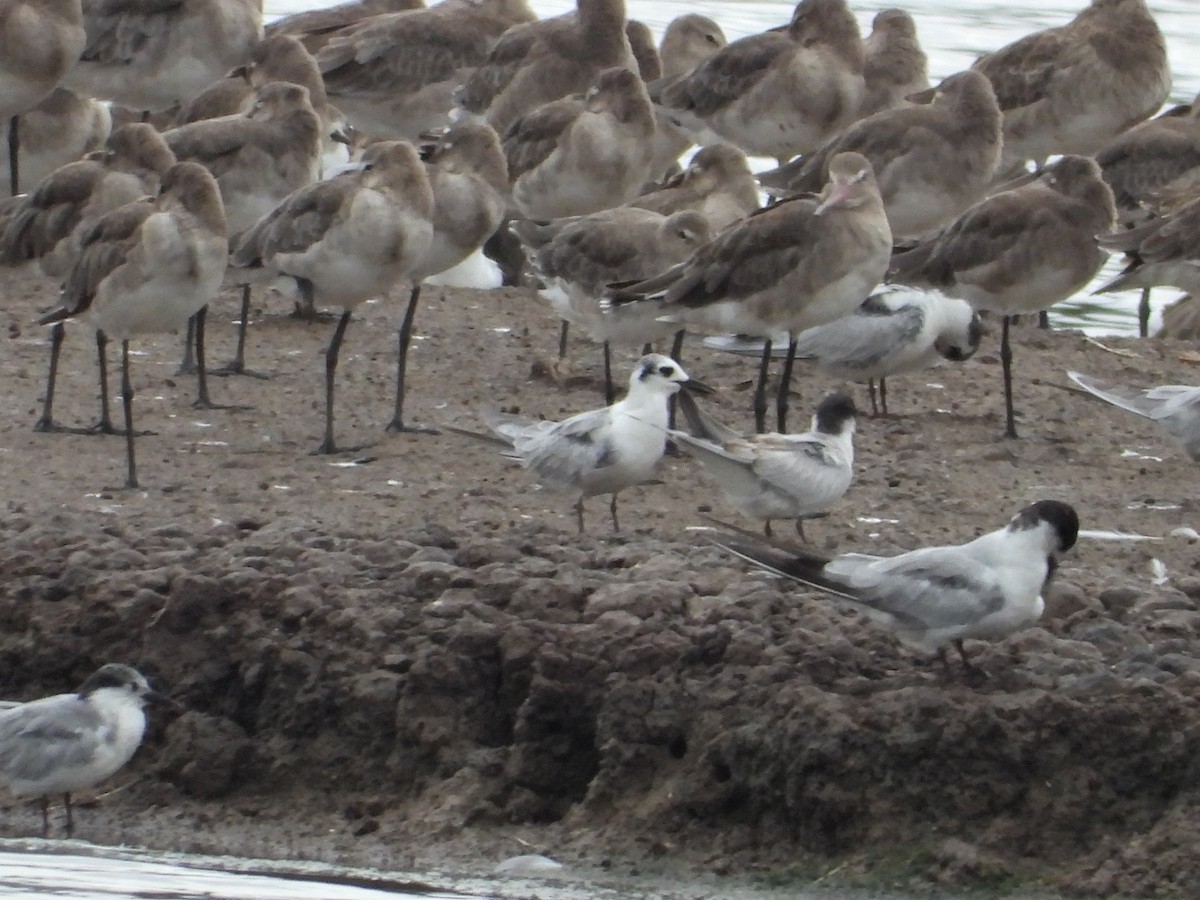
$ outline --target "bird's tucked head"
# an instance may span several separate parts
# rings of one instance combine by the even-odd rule
[[[852,432],[856,424],[857,409],[851,397],[843,393],[833,393],[822,399],[817,408],[814,417],[814,430],[828,434],[842,434],[847,428]]]

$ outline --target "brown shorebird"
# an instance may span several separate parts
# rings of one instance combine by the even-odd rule
[[[1017,438],[1012,401],[1012,354],[1009,342],[1009,327],[1013,315],[1040,312],[1084,287],[1100,268],[1108,254],[1097,246],[1095,235],[1110,231],[1116,219],[1112,193],[1101,177],[1100,168],[1092,158],[1068,155],[1045,168],[1034,182],[981,199],[941,231],[897,255],[887,278],[894,283],[928,285],[970,302],[977,310],[1003,315],[1001,354],[1005,393],[1006,437]]]
[[[298,39],[289,35],[277,34],[268,36],[255,47],[247,64],[236,69],[228,76],[212,84],[181,109],[176,120],[176,126],[197,121],[248,112],[255,101],[256,90],[271,82],[289,82],[307,88],[313,110],[322,122],[322,172],[349,162],[348,140],[344,115],[330,103],[317,61]]]
[[[510,27],[536,19],[525,0],[446,0],[434,7],[373,17],[332,35],[316,56],[330,97],[355,128],[374,138],[418,140],[423,133],[444,126],[454,90],[474,68],[484,62],[493,46]]]
[[[262,34],[262,0],[189,0],[185,3],[165,4],[156,0],[122,0],[85,4],[84,23],[87,34],[86,45],[64,83],[81,94],[115,102],[138,111],[160,112],[187,101],[233,68],[246,62]]]
[[[655,124],[649,98],[640,77],[628,69],[615,68],[603,71],[583,99],[564,99],[551,102],[518,119],[503,136],[514,205],[522,215],[536,220],[588,214],[619,204],[636,196],[648,177]]]
[[[1200,291],[1200,197],[1163,215],[1157,216],[1137,226],[1098,235],[1100,246],[1109,251],[1127,253],[1128,261],[1124,271],[1098,289],[1097,294],[1133,288],[1148,289],[1155,286],[1173,286],[1194,294]]]
[[[234,267],[266,269],[293,284],[303,300],[312,306],[317,300],[344,308],[325,355],[325,435],[316,452],[328,455],[339,451],[334,439],[334,383],[340,348],[354,308],[363,301],[386,294],[395,284],[417,272],[432,242],[435,201],[429,180],[415,148],[407,142],[380,142],[366,148],[363,169],[307,186],[294,193],[239,238],[230,259]]]
[[[1027,36],[976,61],[973,68],[985,74],[993,84],[1004,118],[1004,152],[1000,170],[1002,175],[1030,160],[1040,163],[1053,154],[1093,154],[1116,135],[1157,112],[1167,98],[1171,79],[1163,36],[1143,0],[1094,0],[1069,23]]]
[[[748,215],[760,206],[758,186],[744,153],[732,144],[717,144],[697,150],[685,170],[661,189],[639,195],[623,206],[651,211],[665,217],[688,210],[699,212],[707,222],[705,237]],[[583,319],[584,326],[595,339],[602,340],[610,328],[620,329],[607,340],[622,340],[616,334],[633,334],[637,326],[632,323],[645,321],[647,330],[653,335],[660,330],[650,324],[646,313],[611,315],[602,321],[594,321],[595,310],[586,314],[578,307],[573,315],[563,315],[559,343],[559,359],[565,359],[570,322]],[[631,272],[627,275],[608,279],[608,282],[648,277],[682,258],[663,259],[657,269],[638,274]],[[681,347],[674,346],[671,356],[678,359]],[[528,250],[539,244],[525,239]],[[619,327],[618,322],[631,323],[628,327]],[[686,233],[696,231],[693,226]]]
[[[27,187],[37,185],[57,169],[103,147],[112,127],[112,117],[107,105],[94,99],[81,97],[66,88],[57,88],[40,102],[20,116],[19,172],[22,181]],[[8,144],[0,141],[0,171],[10,171]]]
[[[426,432],[430,430],[405,424],[403,412],[408,354],[415,313],[424,280],[454,267],[479,250],[501,225],[506,214],[508,180],[505,160],[498,136],[490,126],[465,122],[454,124],[436,143],[423,151],[425,169],[434,198],[433,231],[430,247],[411,275],[412,289],[399,332],[396,394],[393,417],[386,430],[396,432]]]
[[[704,214],[714,233],[757,210],[760,204],[757,182],[744,153],[733,144],[721,143],[701,148],[693,155],[684,171],[665,186],[627,201],[626,206],[650,210],[666,215],[685,210],[696,210]]]
[[[656,98],[671,119],[692,134],[697,143],[706,144],[718,139],[735,143],[750,155],[769,156],[783,161],[801,153],[808,153],[857,118],[864,93],[865,52],[857,22],[844,0],[800,0],[788,26],[735,40],[695,68],[690,74],[666,86]]]
[[[156,130],[149,124],[131,123],[114,130],[107,140],[105,150],[56,170],[18,203],[0,237],[0,265],[36,261],[46,275],[60,282],[76,263],[84,237],[105,214],[142,197],[158,193],[163,175],[177,161]],[[48,381],[41,415],[34,430],[46,432],[66,430],[54,422],[52,413],[58,362],[66,327],[57,321],[51,332],[51,352]],[[101,401],[100,418],[85,433],[116,433],[110,417],[106,356],[107,337],[102,329],[96,331]]]
[[[563,322],[578,325],[603,346],[606,403],[616,399],[611,372],[611,342],[642,346],[678,329],[673,325],[657,322],[657,310],[648,304],[629,304],[608,311],[602,301],[610,283],[645,279],[688,257],[711,237],[712,228],[703,213],[688,209],[667,214],[630,207],[621,207],[586,216],[561,219],[542,224],[526,220],[514,223],[513,228],[525,247],[544,286],[540,296],[548,300]]]
[[[638,67],[626,31],[626,13],[624,0],[577,0],[577,10],[571,13],[522,25],[507,32],[455,94],[455,102],[463,114],[483,118],[502,136],[517,119],[544,104],[586,90],[604,70],[615,67],[637,71]]]
[[[643,71],[642,76],[647,83],[656,82],[651,94],[652,99],[669,83],[685,76],[727,44],[724,33],[718,24],[708,17],[693,13],[675,17],[666,27],[659,50],[662,66],[661,77],[657,80],[649,78]],[[654,140],[654,157],[651,167],[651,179],[658,180],[677,170],[679,158],[693,143],[691,137],[671,121],[665,110],[655,107],[657,129]]]
[[[1139,124],[1117,136],[1095,154],[1105,179],[1113,190],[1118,212],[1118,221],[1123,224],[1135,224],[1147,220],[1160,191],[1168,191],[1200,174],[1200,95],[1189,104],[1176,107],[1151,120]],[[1138,312],[1139,330],[1142,337],[1148,336],[1150,312],[1150,286],[1143,286]]]
[[[825,182],[829,160],[839,152],[858,151],[872,162],[894,239],[920,237],[954,218],[982,196],[994,179],[1001,155],[1001,114],[991,85],[982,74],[968,70],[948,77],[932,93],[932,103],[881,111],[856,123],[816,151],[774,171],[759,175],[760,182],[772,193],[816,192]]]
[[[19,116],[36,106],[60,84],[83,50],[85,38],[80,0],[21,0],[0,5],[0,122],[7,123],[8,152],[11,195],[18,194],[20,178],[18,166],[20,157]]]
[[[278,35],[289,35],[298,38],[310,53],[315,55],[334,34],[373,16],[425,8],[424,0],[352,0],[333,6],[307,10],[281,17],[265,25],[264,33],[267,38]]]
[[[122,393],[127,447],[127,488],[137,488],[129,358],[129,341],[138,335],[176,330],[215,296],[221,284],[228,258],[225,217],[217,184],[209,172],[197,163],[183,162],[172,166],[165,174],[158,197],[152,202],[143,200],[122,206],[101,218],[84,237],[78,261],[67,276],[63,289],[64,306],[39,319],[42,324],[80,317],[122,344]]]
[[[890,229],[869,160],[856,152],[835,156],[829,167],[829,181],[821,195],[792,198],[766,208],[723,230],[686,260],[655,277],[636,284],[616,287],[612,303],[639,301],[658,303],[660,315],[683,325],[768,337],[783,330],[789,334],[789,351],[777,397],[778,432],[785,431],[796,335],[805,329],[832,321],[856,309],[885,275],[892,248]],[[765,342],[755,397],[756,428],[765,432],[767,371],[771,353],[771,340]]]
[[[915,23],[911,15],[901,9],[887,9],[875,14],[871,33],[865,43],[865,93],[858,115],[862,118],[882,110],[905,105],[909,95],[926,90],[930,87],[927,68],[928,60],[918,40]]]
[[[164,133],[164,138],[178,159],[197,161],[209,169],[217,180],[225,206],[228,231],[231,238],[252,226],[294,191],[318,179],[320,172],[323,126],[311,104],[307,89],[297,84],[275,80],[257,89],[245,113],[195,121]],[[244,366],[244,350],[250,298],[250,284],[243,284],[236,357],[222,373],[252,374]],[[205,309],[199,311],[189,330],[182,371],[190,370],[190,340],[194,340],[198,357],[203,353]],[[200,386],[199,407],[211,407],[204,370],[197,365]]]

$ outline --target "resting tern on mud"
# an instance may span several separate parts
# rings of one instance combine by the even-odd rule
[[[691,433],[673,430],[669,433],[680,449],[699,460],[720,487],[730,505],[749,518],[764,520],[764,532],[771,537],[771,519],[793,519],[803,540],[803,519],[821,516],[847,492],[853,477],[853,441],[857,411],[851,397],[837,392],[824,398],[818,406],[809,432],[798,434],[771,433],[744,435],[720,423],[700,410],[691,396],[683,393],[679,404]]]
[[[714,533],[710,540],[756,566],[844,599],[906,643],[927,652],[935,652],[949,672],[945,646],[954,643],[968,672],[977,671],[968,659],[963,646],[964,639],[999,640],[1036,623],[1045,609],[1041,593],[1057,566],[1057,555],[1073,547],[1080,527],[1077,512],[1068,504],[1054,500],[1038,500],[1018,512],[1003,529],[987,533],[965,544],[922,548],[890,558],[852,553],[829,559],[802,549],[774,544],[748,532]]]
[[[855,311],[827,324],[807,329],[796,337],[796,359],[813,359],[818,369],[833,377],[868,384],[873,415],[887,414],[887,379],[895,375],[924,370],[946,360],[959,363],[972,357],[979,348],[983,332],[981,318],[966,301],[946,296],[939,291],[898,285],[883,285],[870,295]],[[705,346],[745,355],[761,355],[763,341],[727,335],[704,338]],[[786,355],[784,335],[775,336],[772,356]],[[877,403],[876,382],[880,385]]]
[[[583,532],[583,500],[599,494],[612,494],[610,509],[614,530],[620,530],[616,513],[617,493],[624,488],[650,481],[664,453],[667,434],[669,398],[683,388],[693,392],[709,393],[712,389],[690,378],[672,358],[659,354],[647,354],[640,359],[631,374],[627,396],[608,407],[583,412],[560,422],[542,421],[490,411],[484,413],[485,422],[495,433],[496,437],[450,426],[450,430],[506,447],[505,457],[519,461],[534,473],[545,486],[576,495],[575,509],[579,531]]]
[[[1200,386],[1166,385],[1140,390],[1132,388],[1110,387],[1086,375],[1072,371],[1067,376],[1087,392],[1108,403],[1153,421],[1185,450],[1193,460],[1200,462]]]
[[[40,797],[44,836],[49,836],[49,794],[63,794],[66,812],[65,830],[68,837],[74,831],[70,793],[94,786],[114,774],[130,760],[141,742],[146,724],[144,705],[149,702],[174,702],[153,691],[144,677],[130,666],[108,663],[87,678],[77,692],[56,695],[27,702],[0,706],[0,779],[16,797]]]

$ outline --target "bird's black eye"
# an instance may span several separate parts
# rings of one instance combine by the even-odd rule
[[[669,377],[675,374],[675,370],[670,366],[664,365],[659,368],[659,373],[665,377]]]
[[[705,40],[714,45],[718,44],[718,41],[715,35],[710,33],[705,33]]]

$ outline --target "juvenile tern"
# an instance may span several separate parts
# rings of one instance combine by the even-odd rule
[[[759,567],[844,599],[903,641],[926,652],[935,652],[948,670],[945,647],[953,642],[967,671],[974,670],[962,645],[965,639],[999,640],[1036,623],[1045,609],[1041,593],[1057,566],[1057,555],[1073,547],[1079,531],[1078,513],[1068,504],[1054,500],[1038,500],[1018,512],[1004,528],[983,535],[965,544],[921,548],[889,558],[853,553],[831,559],[797,548],[784,548],[747,532],[714,534],[713,542]]]
[[[1200,386],[1168,385],[1158,386],[1144,390],[1110,387],[1086,375],[1072,371],[1067,376],[1087,392],[1108,403],[1153,421],[1183,448],[1193,460],[1200,462]]]
[[[886,379],[894,375],[924,370],[944,359],[960,363],[972,357],[980,346],[983,328],[979,314],[964,300],[947,297],[938,291],[887,284],[871,295],[856,311],[830,323],[805,330],[797,336],[797,359],[813,359],[818,369],[834,377],[868,384],[873,414],[888,414]],[[727,336],[713,336],[704,340],[705,346],[748,355],[760,355],[763,342]],[[772,351],[774,355],[783,355],[781,335]],[[876,398],[875,381],[879,381],[879,403]]]
[[[772,519],[795,519],[797,532],[804,538],[802,520],[822,515],[849,489],[853,476],[853,437],[857,412],[851,397],[837,392],[824,398],[818,406],[809,432],[798,434],[767,433],[744,436],[718,422],[701,411],[689,395],[681,394],[680,407],[692,433],[674,430],[669,435],[682,450],[699,460],[714,478],[730,505],[749,518],[765,520],[764,531],[770,537]]]
[[[641,357],[631,374],[627,396],[608,407],[583,412],[560,422],[541,421],[495,412],[485,413],[485,421],[497,437],[450,426],[450,430],[507,447],[506,457],[519,461],[547,486],[574,495],[578,530],[584,532],[583,503],[588,496],[611,494],[610,509],[614,530],[620,530],[616,512],[617,493],[625,488],[650,481],[664,453],[668,426],[668,399],[682,388],[708,393],[708,387],[691,379],[672,358],[656,353]]]
[[[63,794],[66,812],[65,831],[69,837],[74,828],[70,793],[94,786],[114,774],[130,760],[141,743],[146,725],[145,705],[150,702],[174,703],[151,689],[145,677],[127,665],[109,663],[88,677],[75,693],[60,694],[23,703],[0,706],[0,779],[16,797],[39,797],[43,821],[43,837],[49,834],[49,794]]]

